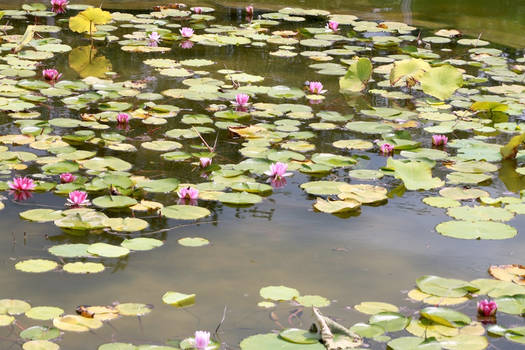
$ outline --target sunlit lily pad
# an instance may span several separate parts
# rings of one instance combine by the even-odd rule
[[[109,218],[104,221],[104,224],[112,229],[112,230],[122,232],[132,232],[139,231],[143,230],[149,226],[148,222],[142,219],[136,218],[129,217],[125,218]]]
[[[262,197],[258,195],[250,193],[244,192],[240,192],[236,193],[224,193],[218,196],[217,200],[228,204],[241,205],[245,205],[254,204],[258,203],[262,201]]]
[[[116,306],[117,311],[122,315],[125,316],[142,316],[147,314],[151,312],[152,307],[148,305],[139,303],[121,303]]]
[[[164,303],[170,305],[178,307],[183,307],[187,306],[192,305],[195,303],[195,294],[186,294],[175,292],[168,292],[163,295],[162,299]]]
[[[44,306],[40,306],[42,307],[34,307],[29,310],[24,314],[29,318],[37,320],[50,320],[63,314],[64,312],[65,311],[60,308],[56,307]]]
[[[369,324],[380,326],[389,332],[393,332],[403,330],[410,323],[410,319],[399,313],[395,312],[390,312],[382,312],[372,315],[369,320]]]
[[[356,310],[365,314],[372,315],[382,312],[399,312],[399,311],[398,307],[392,304],[381,302],[361,302],[360,304],[353,306]]]
[[[93,329],[97,329],[103,326],[102,321],[92,318],[86,318],[81,316],[73,315],[64,315],[66,316],[58,317],[53,319],[53,325],[57,328],[63,331],[80,332],[87,332]]]
[[[298,344],[287,341],[281,338],[276,334],[271,333],[269,334],[262,334],[251,336],[242,340],[239,347],[243,350],[264,350],[271,349],[294,350],[298,349],[309,350],[322,350],[326,348],[319,342],[312,344]]]
[[[116,258],[128,255],[130,253],[129,249],[105,243],[95,243],[90,245],[88,249],[87,248],[88,253],[102,257],[112,258]]]
[[[19,213],[20,217],[27,220],[39,222],[44,222],[53,221],[62,218],[62,211],[58,210],[46,209],[33,209],[25,211]]]
[[[26,342],[22,345],[22,349],[25,350],[57,350],[61,347],[59,345],[50,341],[46,340],[32,340]]]
[[[20,333],[20,337],[23,339],[36,340],[49,340],[54,339],[60,336],[60,331],[56,328],[49,328],[41,326],[33,326],[27,328]]]
[[[209,244],[209,240],[199,237],[186,237],[178,240],[178,243],[182,245],[182,246],[193,247],[199,247],[204,246]]]
[[[104,271],[105,267],[102,263],[86,262],[76,262],[72,263],[68,263],[63,266],[63,270],[69,273],[78,274],[89,274],[98,273]]]
[[[19,315],[24,313],[30,310],[32,306],[28,303],[22,300],[14,299],[3,299],[1,300],[0,301],[0,310],[4,310],[3,311],[2,313],[6,313],[10,315]]]
[[[107,195],[99,197],[93,199],[93,204],[99,207],[104,208],[124,208],[132,206],[138,203],[136,200],[130,197],[118,195]]]
[[[145,251],[150,250],[163,245],[164,243],[160,240],[152,238],[144,237],[136,237],[138,238],[126,239],[121,243],[122,247],[132,250],[141,251]]]
[[[295,298],[294,300],[300,304],[306,307],[325,307],[330,305],[330,300],[324,297],[316,295],[303,295],[305,296],[300,296]]]
[[[295,289],[284,286],[269,286],[260,289],[259,293],[262,298],[277,301],[282,301],[291,300],[300,296],[299,292]]]
[[[436,231],[445,236],[462,239],[508,239],[514,237],[517,233],[516,229],[511,226],[502,223],[489,221],[447,221],[436,226]]]
[[[289,328],[280,332],[279,335],[281,338],[289,342],[299,344],[314,344],[319,343],[320,336],[316,333],[312,333],[305,330],[293,328]]]
[[[174,205],[166,207],[161,209],[161,213],[165,216],[172,219],[185,220],[194,220],[198,219],[203,218],[210,215],[212,213],[208,209],[189,205]]]
[[[509,211],[505,209],[501,208],[486,206],[478,206],[472,207],[466,206],[462,206],[458,207],[450,208],[447,212],[447,214],[458,220],[473,221],[483,220],[490,221],[501,221],[503,222],[511,220],[515,215]]]
[[[51,271],[57,268],[58,264],[55,261],[42,259],[32,259],[28,260],[21,261],[15,264],[15,268],[20,271],[34,273],[41,273]]]

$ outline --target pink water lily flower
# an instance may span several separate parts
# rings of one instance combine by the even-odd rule
[[[184,27],[179,30],[181,35],[186,38],[189,38],[193,36],[194,32],[192,28],[186,27]]]
[[[208,346],[210,342],[210,333],[205,331],[196,331],[194,337],[194,345],[197,350],[205,350]]]
[[[86,206],[90,204],[90,201],[86,198],[88,198],[87,192],[81,191],[76,190],[69,193],[69,197],[67,201],[66,205],[71,206]]]
[[[329,21],[327,25],[327,28],[333,31],[334,32],[336,32],[338,29],[339,23],[335,21]]]
[[[388,155],[394,152],[394,146],[388,143],[385,143],[380,146],[380,152],[384,155]]]
[[[148,35],[149,46],[153,47],[157,47],[160,41],[161,41],[161,37],[158,32],[153,32]]]
[[[253,16],[254,11],[254,7],[250,5],[248,7],[247,5],[245,9],[247,14],[247,15],[251,17],[252,16]]]
[[[433,135],[432,138],[432,144],[436,146],[444,146],[446,145],[448,141],[448,137],[444,135]]]
[[[322,94],[327,91],[325,90],[323,90],[323,84],[320,82],[309,82],[308,87],[310,93],[315,94]]]
[[[200,7],[193,7],[192,9],[194,13],[199,14],[203,13],[202,12],[202,8]]]
[[[14,177],[12,181],[8,181],[7,183],[10,189],[16,191],[29,191],[33,190],[37,186],[36,185],[32,179],[28,177]]]
[[[66,6],[68,5],[68,1],[66,0],[51,0],[52,10],[54,12],[58,14],[64,13],[66,10]]]
[[[62,74],[60,73],[55,69],[46,69],[42,72],[44,79],[49,81],[53,84],[55,83],[61,78]]]
[[[248,103],[250,97],[249,96],[249,95],[242,93],[235,95],[236,103],[236,105],[240,107],[245,107]]]
[[[272,164],[271,163],[269,171],[264,172],[264,174],[269,175],[271,179],[276,180],[292,175],[292,173],[290,173],[286,172],[288,167],[288,164],[280,162],[277,162]]]
[[[179,46],[183,49],[191,49],[194,45],[194,43],[193,42],[189,40],[184,40],[186,41],[181,42]]]
[[[60,175],[60,179],[61,183],[70,183],[76,180],[77,177],[70,173],[63,173]]]
[[[178,196],[182,199],[188,199],[193,200],[198,199],[199,193],[198,189],[187,186],[189,187],[184,187],[177,192]]]
[[[119,124],[127,124],[129,120],[130,117],[129,114],[125,113],[118,113],[116,119]]]
[[[490,316],[494,316],[496,313],[498,307],[495,301],[491,301],[487,299],[486,299],[479,301],[477,304],[477,308],[479,315],[487,317]]]
[[[205,157],[201,157],[199,160],[201,168],[205,168],[211,165],[212,163],[212,159],[210,158]]]

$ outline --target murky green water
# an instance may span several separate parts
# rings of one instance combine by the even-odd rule
[[[412,287],[416,278],[428,274],[468,280],[486,277],[486,270],[491,264],[523,263],[525,221],[521,215],[508,222],[520,232],[514,239],[497,241],[459,240],[444,237],[434,232],[435,225],[448,219],[443,210],[422,205],[421,199],[436,191],[419,192],[413,191],[389,199],[387,204],[378,207],[364,206],[359,215],[344,219],[312,211],[313,198],[299,188],[299,184],[316,179],[296,172],[285,187],[277,190],[260,204],[244,208],[236,208],[213,202],[203,203],[214,213],[201,224],[186,226],[150,236],[166,241],[164,246],[151,251],[134,253],[125,258],[101,260],[107,268],[105,272],[89,276],[60,273],[28,274],[14,270],[14,263],[21,258],[50,258],[45,249],[55,244],[104,242],[120,244],[121,238],[106,234],[75,237],[65,233],[53,225],[23,222],[18,216],[19,212],[43,204],[59,208],[63,206],[63,198],[47,194],[35,194],[31,200],[20,203],[8,201],[0,214],[3,229],[0,238],[0,278],[2,285],[0,297],[23,299],[34,305],[56,305],[73,314],[77,305],[106,305],[113,302],[140,302],[154,305],[153,313],[141,318],[122,318],[98,330],[84,334],[66,333],[60,343],[63,349],[94,349],[99,345],[113,340],[138,343],[163,343],[167,340],[191,335],[195,329],[215,330],[226,306],[227,312],[220,333],[221,340],[234,350],[244,337],[278,328],[267,311],[258,308],[260,288],[269,285],[290,285],[305,294],[321,294],[334,302],[324,313],[339,318],[346,324],[367,320],[365,316],[346,308],[365,300],[377,300],[408,306],[404,292]],[[443,2],[421,1],[361,1],[349,3],[345,1],[290,1],[288,5],[326,9],[333,12],[352,13],[364,18],[398,20],[434,28],[453,27],[474,35],[483,30],[483,38],[522,49],[525,12],[524,2],[454,1]],[[141,63],[147,58],[205,58],[215,60],[217,66],[265,76],[265,85],[301,86],[306,80],[322,79],[329,94],[323,108],[347,114],[356,112],[338,92],[337,77],[317,76],[307,65],[312,62],[299,56],[290,59],[268,56],[265,48],[216,48],[197,45],[191,50],[177,50],[164,54],[124,54],[118,45],[100,45],[99,52],[110,60],[114,71],[120,74],[119,79],[140,79],[151,74],[154,78],[147,90],[158,92],[180,85],[178,80],[159,76]],[[105,150],[105,155],[115,154],[133,163],[139,174],[158,178],[177,177],[183,182],[200,183],[199,173],[188,164],[182,165],[160,160],[157,153],[142,149],[127,156]],[[514,172],[515,163],[505,163],[491,184],[481,187],[495,196],[509,191],[516,193],[525,188],[525,179]],[[236,163],[243,159],[238,150],[241,141],[229,139],[224,129],[219,135],[217,154],[220,163]],[[168,290],[197,294],[196,306],[186,309],[176,309],[162,303],[161,296]],[[313,141],[317,152],[334,152],[331,142],[348,136],[348,131],[321,131]],[[171,120],[168,125],[143,127],[135,123],[128,136],[136,137],[146,134],[156,139],[167,130],[183,126],[178,120]],[[244,20],[239,10],[219,6],[218,22],[238,24]],[[396,105],[413,109],[414,104],[364,96],[359,105],[389,106]],[[188,248],[178,245],[177,240],[188,235],[210,239],[211,245],[200,248]],[[364,151],[369,158],[360,161],[359,168],[377,169],[385,164],[386,158]],[[53,61],[64,74],[63,79],[77,80],[78,74],[69,68],[67,53]],[[157,103],[172,103],[200,114],[208,102],[175,101],[167,99]],[[151,227],[145,232],[173,227],[181,222],[160,218],[148,218]],[[281,7],[283,2],[266,1],[253,4],[269,10]],[[46,116],[71,112],[49,106],[39,109]],[[2,133],[13,129],[12,120],[2,114]],[[174,196],[159,195],[151,197],[166,204],[176,203]],[[108,8],[128,8],[127,1],[104,2]],[[287,308],[280,308],[278,314],[281,324],[287,325]],[[72,47],[89,44],[87,40],[72,39],[66,40]],[[495,341],[499,349],[512,349],[516,346],[503,341]],[[396,187],[399,181],[381,180],[389,189]],[[309,327],[310,315],[306,310],[302,327]],[[0,341],[2,349],[19,346],[6,341]],[[35,322],[21,318],[20,324],[23,328]],[[192,139],[184,146],[199,145],[198,139]],[[373,342],[372,349],[382,349],[386,346]],[[130,143],[139,146],[142,140],[135,138]],[[0,331],[1,336],[8,337],[8,329]],[[345,169],[333,174],[344,177]],[[129,7],[143,7],[145,1]],[[507,50],[514,55],[519,51]]]

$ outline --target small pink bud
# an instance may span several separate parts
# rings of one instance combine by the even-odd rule
[[[394,150],[394,146],[387,143],[385,143],[380,146],[380,151],[383,155],[387,155],[391,154]]]
[[[75,181],[77,177],[70,173],[63,173],[60,175],[60,179],[61,183],[70,183]]]
[[[495,315],[498,307],[495,301],[491,301],[487,299],[486,299],[479,301],[477,304],[478,314],[486,317]]]

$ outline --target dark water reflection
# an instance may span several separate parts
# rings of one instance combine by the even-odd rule
[[[163,344],[166,339],[187,337],[196,329],[214,330],[221,318],[225,305],[228,309],[221,333],[222,340],[235,348],[243,337],[277,328],[266,312],[257,307],[259,288],[268,285],[285,285],[297,288],[302,294],[320,294],[334,301],[325,313],[342,319],[345,324],[367,320],[365,316],[344,308],[366,300],[391,302],[411,309],[402,292],[413,287],[415,279],[427,273],[462,279],[485,278],[488,265],[520,262],[525,246],[524,234],[506,241],[467,241],[445,238],[434,231],[435,225],[448,219],[443,210],[422,206],[421,199],[429,193],[409,192],[389,200],[387,205],[362,208],[360,215],[342,219],[312,211],[312,199],[297,186],[312,178],[297,173],[286,185],[260,204],[246,208],[235,208],[211,202],[204,204],[214,213],[203,223],[149,235],[165,241],[165,246],[150,251],[133,253],[123,259],[102,259],[108,271],[97,275],[79,276],[58,272],[32,275],[16,271],[13,264],[20,258],[51,258],[46,249],[54,244],[102,242],[119,244],[123,238],[105,234],[78,237],[67,234],[52,225],[21,222],[17,213],[41,204],[62,208],[63,198],[47,194],[37,194],[25,203],[8,203],[0,215],[3,228],[0,238],[0,278],[2,285],[1,297],[26,299],[33,305],[58,305],[71,314],[79,304],[105,305],[115,301],[154,304],[153,313],[141,318],[122,318],[90,334],[66,334],[60,344],[65,349],[89,350],[112,340]],[[525,15],[523,1],[507,6],[486,1],[441,2],[439,9],[434,1],[289,1],[290,6],[315,7],[356,13],[366,18],[404,20],[433,27],[455,27],[473,33],[484,26],[484,38],[521,47],[524,39],[507,28],[520,28]],[[265,76],[265,85],[299,86],[314,73],[305,67],[310,62],[300,57],[288,60],[267,56],[267,49],[194,47],[191,51],[176,49],[165,55],[122,54],[117,45],[99,48],[98,54],[106,56],[121,79],[140,79],[151,72],[142,63],[145,58],[211,58],[217,62],[216,66],[240,70]],[[138,173],[157,178],[173,176],[187,182],[203,182],[191,165],[161,161],[157,153],[142,150],[128,155],[105,150],[98,155],[115,155],[133,163]],[[353,114],[355,106],[383,105],[413,108],[412,103],[396,102],[365,96],[348,101],[336,93],[336,78],[323,77],[331,104],[322,108]],[[497,178],[484,189],[497,196],[506,191],[518,192],[525,187],[524,177],[516,174],[514,162],[503,162]],[[144,134],[156,139],[167,130],[183,126],[176,117],[166,125],[146,127],[134,124],[128,134],[138,148]],[[168,290],[197,294],[197,305],[183,310],[173,308],[161,303],[161,296]],[[219,135],[218,151],[222,163],[235,163],[243,159],[238,152],[240,142],[230,141],[223,130]],[[344,131],[319,133],[313,141],[317,152],[334,152],[331,142],[349,136]],[[176,240],[190,235],[210,239],[211,245],[199,248],[181,247]],[[180,80],[158,77],[147,88],[156,92],[180,86]],[[149,218],[150,227],[145,233],[171,228],[182,223],[164,218]],[[170,103],[202,114],[207,103],[164,99],[158,103]],[[62,55],[54,63],[64,74],[64,79],[78,79],[78,74],[69,68],[67,55]],[[365,153],[371,158],[361,160],[359,167],[374,169],[385,165],[385,158]],[[221,11],[220,23],[242,21],[242,15],[234,10]],[[135,4],[114,1],[103,3],[108,7],[143,7],[147,2]],[[69,112],[65,109],[41,109],[43,116],[51,118]],[[17,132],[9,119],[2,115],[2,133]],[[175,196],[151,195],[150,199],[169,204],[175,203]],[[518,216],[509,223],[521,232],[525,227],[523,216]],[[255,4],[268,9],[282,6],[281,2],[267,1]],[[280,307],[278,313],[285,325],[288,307]],[[197,139],[185,141],[186,149],[200,144]],[[87,45],[85,40],[71,39],[71,46]],[[495,342],[500,349],[512,349],[506,342]],[[386,180],[389,189],[395,188],[399,182]],[[34,322],[19,317],[24,328]],[[308,326],[309,314],[305,312],[303,326]],[[386,55],[389,51],[376,51],[373,55]],[[420,138],[423,133],[415,131],[413,137]],[[519,319],[509,318],[508,323],[516,323]],[[377,350],[385,345],[372,344]],[[3,342],[2,349],[10,344]]]
[[[364,19],[373,20],[391,20],[405,22],[412,25],[433,28],[456,28],[467,34],[474,36],[482,35],[484,39],[510,46],[523,49],[525,45],[525,39],[522,33],[525,31],[525,1],[519,0],[501,0],[497,1],[485,0],[445,0],[441,1],[427,0],[291,0],[284,2],[276,0],[235,1],[234,0],[216,1],[205,0],[198,1],[191,0],[183,2],[191,6],[198,5],[206,5],[216,8],[227,8],[244,7],[249,3],[262,10],[275,10],[284,6],[310,8],[318,8],[340,13],[350,13]],[[159,1],[151,0],[138,1],[134,0],[107,0],[102,2],[104,7],[110,9],[149,9],[155,5],[172,3],[175,1],[163,0]],[[17,8],[23,3],[39,2],[27,0],[23,1],[17,0],[10,2],[4,1],[3,7]],[[97,0],[84,0],[83,3],[99,6],[101,2]]]

